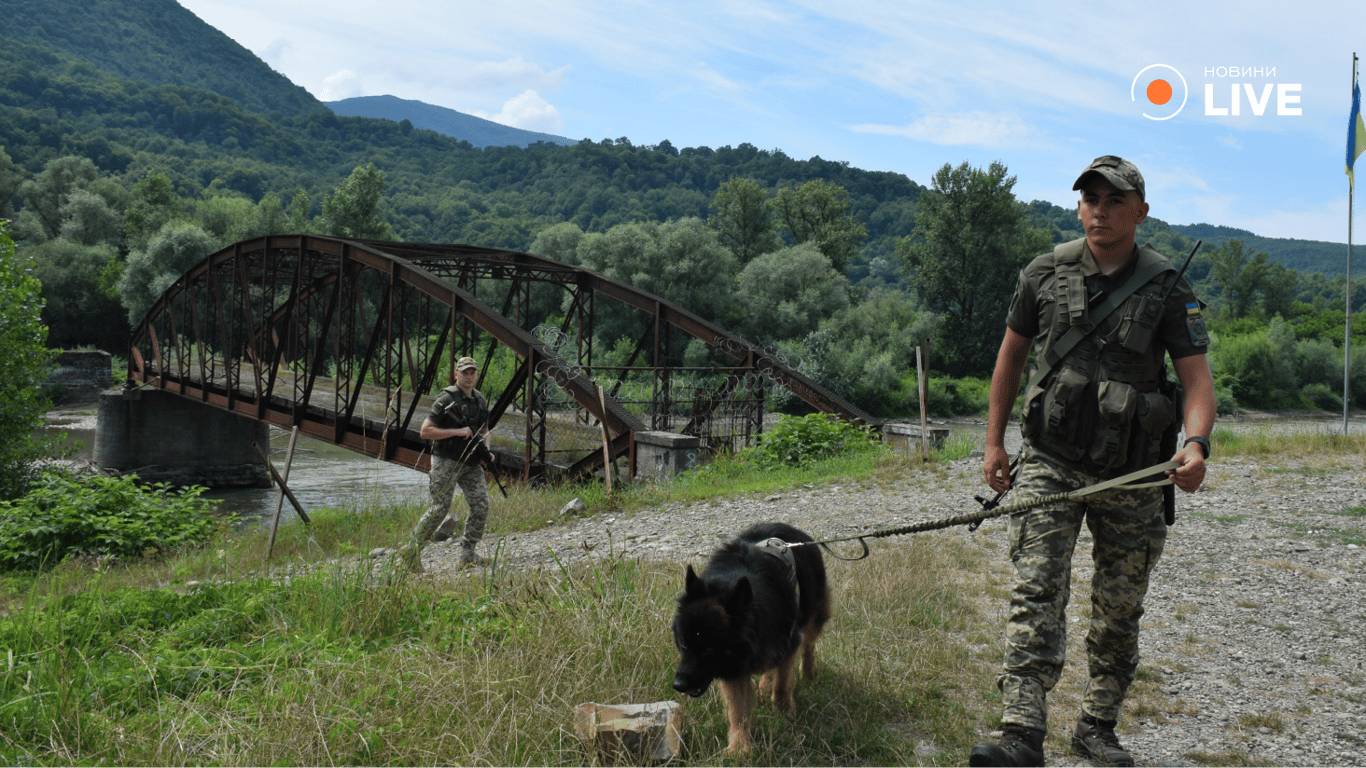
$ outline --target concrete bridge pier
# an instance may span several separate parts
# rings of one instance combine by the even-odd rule
[[[200,485],[212,488],[270,487],[270,476],[251,447],[255,441],[268,453],[270,425],[156,389],[110,389],[101,393],[93,455],[96,465],[118,474],[136,474],[143,482],[164,482],[179,486]]]

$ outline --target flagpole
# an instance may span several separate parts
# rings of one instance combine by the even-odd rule
[[[1344,356],[1344,391],[1343,436],[1347,437],[1349,426],[1349,415],[1351,402],[1350,381],[1351,337],[1351,325],[1353,290],[1351,274],[1352,256],[1352,235],[1354,184],[1349,175],[1349,222],[1347,247]],[[1357,67],[1358,57],[1354,51],[1353,62],[1352,87],[1355,92],[1357,86]],[[1354,127],[1349,126],[1349,133]]]

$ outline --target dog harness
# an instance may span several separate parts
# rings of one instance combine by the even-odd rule
[[[800,587],[797,579],[795,558],[789,543],[777,538],[771,538],[760,542],[754,542],[754,546],[758,551],[777,558],[782,561],[787,578],[791,586],[793,624],[791,631],[795,634],[799,632],[800,598],[799,593]]]

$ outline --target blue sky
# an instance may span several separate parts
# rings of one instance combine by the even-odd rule
[[[1175,224],[1202,222],[1244,228],[1264,236],[1347,242],[1348,183],[1344,168],[1353,52],[1366,56],[1366,3],[1356,0],[1264,0],[1114,3],[706,0],[666,3],[635,0],[491,0],[454,3],[429,0],[179,0],[185,6],[322,100],[385,94],[435,104],[514,126],[579,139],[629,138],[637,146],[668,140],[676,147],[752,144],[803,160],[816,156],[871,170],[900,172],[925,186],[944,163],[983,166],[1000,159],[1017,178],[1016,196],[1075,207],[1072,180],[1093,157],[1115,153],[1135,161],[1145,174],[1153,216]],[[1146,85],[1156,77],[1173,85],[1173,98],[1161,106],[1148,99]]]

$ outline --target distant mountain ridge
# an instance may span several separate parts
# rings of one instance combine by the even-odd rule
[[[349,98],[325,103],[337,115],[388,119],[398,123],[407,120],[415,127],[435,131],[459,140],[469,141],[474,147],[501,146],[518,146],[524,148],[537,142],[547,142],[560,145],[572,145],[579,142],[560,136],[514,128],[454,110],[414,100],[408,100],[388,95]]]
[[[1172,230],[1194,240],[1203,240],[1202,250],[1223,245],[1232,239],[1241,240],[1246,248],[1254,252],[1266,252],[1271,260],[1302,273],[1321,273],[1328,276],[1344,275],[1346,265],[1346,244],[1321,241],[1263,237],[1246,230],[1223,226],[1201,223],[1188,225],[1169,225]],[[1361,263],[1366,264],[1366,257],[1361,257]]]

